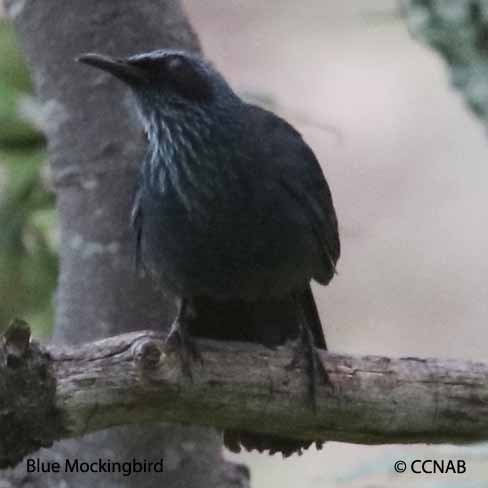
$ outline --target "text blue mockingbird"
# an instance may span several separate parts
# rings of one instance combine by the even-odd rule
[[[295,129],[277,115],[242,101],[212,65],[195,54],[172,50],[160,50],[124,58],[114,58],[97,54],[84,54],[77,60],[111,73],[131,87],[148,140],[147,153],[142,163],[132,216],[137,245],[137,260],[179,298],[178,312],[169,339],[175,341],[186,361],[196,353],[191,336],[201,336],[222,340],[252,341],[272,348],[294,338],[300,354],[306,359],[311,401],[315,405],[317,379],[328,380],[314,346],[326,350],[326,343],[310,286],[311,278],[325,285],[332,279],[340,252],[337,221],[328,184],[312,151]],[[309,446],[313,441],[290,439],[241,431],[224,432],[224,442],[232,451],[241,447],[291,454]]]

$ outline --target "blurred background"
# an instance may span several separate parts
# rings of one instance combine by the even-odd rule
[[[488,229],[488,195],[484,186],[488,178],[488,141],[486,131],[464,105],[459,95],[449,87],[446,70],[438,55],[410,38],[395,0],[330,1],[251,0],[184,1],[186,8],[206,52],[239,92],[265,102],[295,125],[316,152],[331,187],[340,223],[343,249],[337,276],[328,288],[314,287],[329,345],[336,352],[420,356],[433,356],[488,360],[486,318],[488,314]],[[29,320],[39,337],[49,333],[57,268],[55,216],[42,137],[36,127],[36,104],[30,97],[31,84],[7,23],[0,24],[0,327],[16,314]],[[488,446],[357,446],[329,442],[321,452],[312,450],[288,460],[257,454],[225,455],[251,465],[253,488],[378,487],[488,487]],[[393,464],[395,459],[465,459],[469,470],[463,475],[394,475]]]
[[[49,334],[53,313],[53,291],[56,283],[57,267],[57,253],[54,202],[54,196],[49,187],[47,173],[48,169],[44,139],[35,122],[38,111],[32,95],[31,81],[21,53],[16,44],[12,26],[3,18],[0,10],[0,330],[6,326],[12,317],[21,316],[34,326],[36,335],[43,336]]]

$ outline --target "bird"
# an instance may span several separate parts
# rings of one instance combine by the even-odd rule
[[[340,252],[338,222],[329,186],[316,157],[299,132],[278,115],[243,100],[212,63],[198,53],[175,49],[160,49],[122,57],[91,53],[82,54],[75,60],[109,73],[129,87],[135,101],[134,106],[147,137],[146,153],[139,167],[131,217],[136,263],[150,273],[154,279],[177,297],[177,312],[167,342],[177,346],[190,377],[192,360],[200,357],[194,337],[251,342],[274,348],[292,341],[297,357],[305,359],[311,407],[316,409],[316,389],[320,381],[330,384],[330,379],[315,348],[327,350],[325,337],[311,288],[311,280],[326,286],[335,275]],[[279,452],[285,457],[308,448],[314,442],[235,429],[224,431],[224,444],[235,453],[241,449]]]

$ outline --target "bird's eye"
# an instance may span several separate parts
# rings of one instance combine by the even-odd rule
[[[212,88],[204,72],[198,69],[198,64],[190,59],[186,59],[184,55],[170,54],[166,54],[161,56],[155,56],[147,55],[128,59],[130,63],[143,69],[146,75],[148,82],[154,86],[158,87],[159,90],[173,92],[188,100],[196,102],[202,102],[211,98],[212,94]]]
[[[167,60],[166,65],[168,69],[172,71],[176,71],[182,67],[184,63],[181,57],[176,56],[172,56],[168,59]]]

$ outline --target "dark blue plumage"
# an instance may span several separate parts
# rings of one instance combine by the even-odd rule
[[[326,349],[325,341],[310,287],[311,278],[325,285],[332,279],[340,252],[337,222],[329,188],[314,154],[294,128],[272,113],[242,101],[213,67],[197,55],[179,51],[161,50],[124,59],[118,59],[86,54],[79,60],[110,72],[127,83],[134,93],[138,110],[148,138],[147,152],[141,166],[139,182],[132,215],[132,223],[136,236],[138,260],[167,288],[180,297],[180,311],[173,331],[181,336],[189,334],[222,339],[247,340],[273,346],[299,336],[309,356],[312,394],[321,367],[313,351],[313,345]],[[249,448],[267,448],[289,454],[309,445],[310,441],[298,441],[233,431],[225,436],[226,444],[235,449],[240,443]]]

